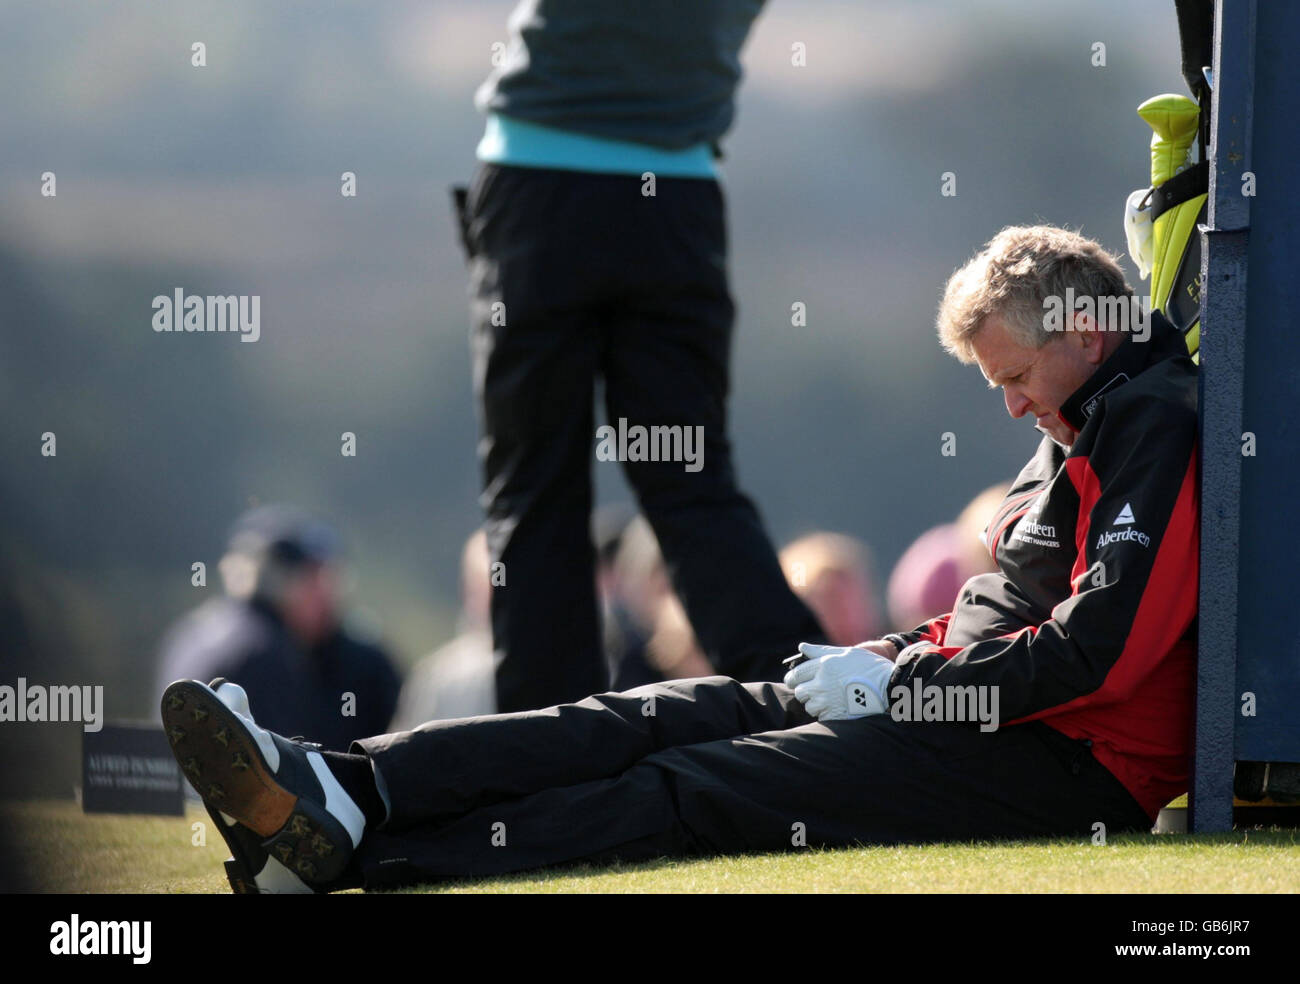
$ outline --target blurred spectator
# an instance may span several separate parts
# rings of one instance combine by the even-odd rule
[[[660,676],[648,664],[646,650],[652,628],[643,620],[645,587],[634,565],[630,568],[625,555],[622,567],[619,563],[628,529],[637,514],[633,507],[626,505],[602,506],[594,515],[592,524],[597,560],[597,594],[601,608],[602,644],[608,667],[610,690],[621,691],[661,680]]]
[[[973,575],[996,570],[996,565],[982,538],[985,527],[1010,486],[1001,483],[983,491],[965,507],[956,522],[942,524],[928,530],[909,546],[897,563],[890,577],[887,590],[888,607],[892,623],[901,631],[915,627],[938,615],[951,611],[963,584]]]
[[[646,646],[647,662],[662,680],[695,678],[714,675],[716,671],[702,651],[680,599],[671,591],[663,600],[656,613],[651,636]]]
[[[951,611],[959,591],[965,580],[962,571],[963,553],[955,524],[947,523],[929,529],[908,547],[895,566],[888,583],[888,604],[893,624],[901,631],[912,628],[937,615]]]
[[[490,565],[485,532],[480,529],[470,536],[463,547],[461,563],[461,589],[462,605],[457,637],[423,658],[411,669],[403,685],[397,711],[391,725],[391,731],[411,730],[426,721],[496,713],[495,666],[489,621]]]
[[[386,653],[375,644],[357,638],[342,626],[341,549],[337,535],[328,526],[288,506],[264,506],[246,513],[235,523],[226,553],[218,565],[227,596],[204,603],[173,626],[163,640],[157,693],[175,679],[196,679],[205,683],[222,676],[245,687],[259,724],[284,735],[301,735],[332,750],[345,751],[353,739],[387,731],[401,683]]]
[[[1010,491],[1011,483],[1005,482],[991,486],[980,493],[963,508],[956,521],[957,532],[959,540],[958,545],[964,556],[963,568],[967,578],[976,574],[998,571],[997,564],[989,550],[985,536],[986,527]]]
[[[869,548],[859,540],[846,535],[828,532],[814,532],[789,543],[780,552],[781,566],[793,590],[811,609],[825,628],[830,644],[848,646],[876,638],[884,629],[878,597],[878,588]]]
[[[597,596],[601,603],[607,629],[611,604],[616,604],[619,591],[616,562],[625,531],[637,515],[636,509],[629,504],[621,503],[598,507],[592,517],[592,537],[596,551],[597,573]]]
[[[659,548],[647,522],[629,505],[604,506],[593,515],[592,532],[597,558],[597,592],[602,605],[604,648],[608,661],[608,689],[623,690],[680,675],[710,675],[713,670],[699,652],[685,614],[672,591]],[[462,608],[458,637],[417,663],[406,679],[391,731],[409,730],[426,721],[494,713],[497,709],[494,676],[496,664],[490,630],[490,560],[485,533],[479,530],[468,539],[463,552],[461,576]]]
[[[605,647],[610,667],[611,689],[618,691],[667,679],[710,675],[715,671],[701,652],[681,603],[674,593],[657,540],[645,518],[636,514],[622,530],[606,576],[602,577],[605,618]]]

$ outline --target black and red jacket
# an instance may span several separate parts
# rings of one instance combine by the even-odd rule
[[[1003,725],[1038,719],[1074,739],[1091,739],[1094,756],[1118,778],[1153,820],[1161,807],[1188,788],[1195,671],[1199,533],[1197,372],[1180,333],[1155,311],[1145,342],[1130,334],[1058,413],[1077,435],[1068,452],[1046,436],[1000,506],[984,534],[1000,571],[967,580],[952,611],[900,636],[908,643],[890,680],[889,692],[917,681],[938,686],[996,685]]]

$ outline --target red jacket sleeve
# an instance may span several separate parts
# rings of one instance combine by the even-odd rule
[[[1147,395],[1137,400],[1107,402],[1089,454],[1071,455],[1064,464],[1079,501],[1075,533],[1076,559],[1071,575],[1072,593],[1053,608],[1050,619],[1006,636],[958,647],[944,646],[941,636],[930,645],[914,645],[899,660],[890,683],[890,697],[899,686],[912,687],[914,679],[940,686],[997,686],[1002,723],[1033,719],[1068,710],[1125,701],[1186,633],[1197,611],[1199,530],[1195,409],[1176,408]]]

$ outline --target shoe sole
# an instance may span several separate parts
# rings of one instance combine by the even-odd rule
[[[209,688],[194,681],[178,681],[163,691],[162,716],[164,729],[183,774],[206,804],[232,817],[263,839],[263,848],[305,881],[329,881],[341,875],[353,848],[346,829],[321,806],[279,785],[257,744],[240,719]]]

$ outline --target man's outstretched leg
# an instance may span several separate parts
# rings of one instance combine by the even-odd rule
[[[371,756],[324,756],[262,731],[197,682],[175,683],[164,696],[164,722],[185,772],[206,799],[266,837],[265,847],[308,881],[327,886],[359,843],[354,866],[369,887],[440,878],[481,876],[580,860],[636,859],[819,846],[1075,835],[1087,838],[1101,822],[1110,832],[1148,828],[1150,820],[1115,777],[1093,759],[1087,746],[1036,722],[987,733],[966,725],[898,722],[885,715],[832,722],[813,722],[784,685],[740,685],[720,677],[603,695],[539,712],[435,723],[401,736],[368,740]],[[386,789],[391,811],[380,805],[375,784]],[[514,763],[515,751],[550,746]],[[364,812],[363,830],[356,831],[353,811]],[[642,719],[633,705],[657,709]]]
[[[723,676],[668,681],[614,693],[596,694],[581,701],[533,711],[429,722],[412,731],[354,741],[352,750],[367,754],[388,808],[386,829],[395,830],[459,815],[478,807],[560,786],[616,776],[653,753],[667,748],[798,726],[813,720],[789,689],[779,684],[744,684]]]
[[[272,734],[256,725],[241,687],[218,680],[209,687],[194,681],[177,681],[163,694],[162,718],[177,761],[205,803],[249,830],[256,869],[268,856],[314,886],[337,879],[366,829],[391,829],[455,816],[477,807],[562,785],[616,775],[656,750],[757,731],[791,727],[811,720],[788,689],[771,684],[748,684],[715,677],[652,685],[627,692],[595,695],[580,702],[537,711],[434,722],[414,731],[373,738],[353,745],[374,755],[341,755]],[[385,774],[419,780],[386,786]],[[385,806],[380,789],[389,796],[391,807]]]
[[[1086,746],[1037,723],[986,733],[962,724],[898,722],[881,715],[853,720],[809,723],[795,728],[673,747],[654,753],[615,777],[549,788],[524,797],[481,807],[454,819],[392,833],[382,830],[369,833],[357,856],[367,888],[422,881],[487,876],[567,862],[627,860],[840,846],[1063,836],[1092,837],[1099,822],[1111,833],[1149,828],[1151,821],[1116,778],[1094,760]],[[394,774],[380,766],[392,788],[421,781],[420,777]]]

